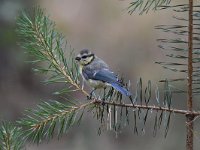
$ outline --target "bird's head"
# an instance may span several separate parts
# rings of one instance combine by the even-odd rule
[[[79,64],[85,66],[83,65],[88,65],[89,64],[93,61],[95,57],[94,52],[93,54],[90,50],[86,49],[82,49],[84,50],[81,50],[79,54],[77,55],[75,59]]]

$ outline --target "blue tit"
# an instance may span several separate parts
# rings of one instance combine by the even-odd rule
[[[93,53],[90,50],[86,49],[82,49],[75,59],[78,63],[80,68],[80,74],[82,75],[83,79],[87,83],[92,87],[93,87],[93,91],[92,92],[97,89],[101,88],[105,88],[104,89],[108,86],[112,86],[114,89],[118,91],[122,94],[126,96],[131,97],[132,94],[124,87],[123,86],[118,79],[116,74],[115,74],[111,71],[110,70],[108,66],[103,60],[99,58]]]

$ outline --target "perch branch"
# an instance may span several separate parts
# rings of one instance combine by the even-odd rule
[[[104,105],[110,105],[122,107],[126,107],[140,109],[147,109],[152,110],[165,111],[174,113],[186,115],[186,116],[189,115],[196,116],[200,116],[200,112],[198,111],[190,111],[188,112],[187,110],[175,109],[165,107],[161,107],[152,105],[140,105],[124,104],[109,102],[105,102],[107,101],[103,102],[106,104]],[[94,99],[93,102],[95,104],[102,104],[102,102],[103,101],[99,100]]]

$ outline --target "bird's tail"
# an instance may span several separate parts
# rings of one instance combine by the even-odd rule
[[[127,89],[123,87],[118,83],[111,83],[112,87],[121,93],[126,96],[130,96],[129,97],[132,95]]]

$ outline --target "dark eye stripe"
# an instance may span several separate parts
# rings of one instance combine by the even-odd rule
[[[91,55],[84,55],[80,58],[84,59],[88,57],[94,56],[94,54],[89,54]]]
[[[89,56],[82,56],[81,58],[85,59],[86,58]]]

